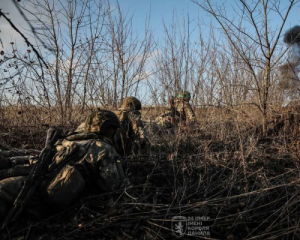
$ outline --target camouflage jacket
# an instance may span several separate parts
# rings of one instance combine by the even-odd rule
[[[189,102],[180,100],[181,99],[176,99],[174,103],[176,111],[178,112],[181,119],[181,120],[186,121],[188,121],[190,123],[194,123],[195,121],[195,115],[193,110]]]
[[[114,113],[119,117],[121,124],[121,128],[117,132],[115,139],[117,152],[122,155],[129,155],[132,153],[137,153],[146,149],[150,145],[149,138],[148,134],[144,127],[139,111],[131,111],[119,110]]]
[[[113,112],[119,117],[121,124],[121,128],[118,129],[114,140],[114,147],[119,155],[123,156],[127,156],[133,153],[136,154],[145,151],[150,145],[149,136],[147,132],[144,127],[143,123],[141,119],[140,111],[129,111],[122,109]],[[75,131],[77,133],[83,133],[84,131],[85,123],[81,123]]]
[[[172,121],[172,117],[174,118],[174,122],[176,123],[179,122],[180,118],[179,117],[174,111],[174,109],[169,109],[163,114],[155,118],[154,122],[158,125],[164,128],[171,128],[173,126]]]
[[[56,146],[57,152],[50,165],[46,174],[40,183],[39,190],[41,196],[43,195],[45,200],[50,203],[63,208],[69,205],[83,190],[86,186],[93,185],[97,186],[104,191],[113,191],[122,185],[120,172],[117,168],[117,162],[119,158],[115,150],[112,146],[112,142],[109,138],[100,137],[95,134],[75,134],[68,136],[63,140],[57,141]],[[10,206],[22,188],[22,182],[27,177],[11,177],[0,181],[0,201],[5,202]]]
[[[74,132],[77,133],[83,133],[85,128],[85,122],[82,123],[78,126]]]
[[[185,124],[191,124],[196,122],[195,115],[193,110],[191,106],[188,102],[180,100],[175,100],[174,105],[175,106],[169,109],[162,115],[155,118],[155,122],[160,126],[168,128],[173,126],[171,120],[172,116],[174,119],[174,123],[177,124],[181,122]]]

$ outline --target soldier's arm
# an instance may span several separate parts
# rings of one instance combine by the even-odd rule
[[[190,104],[188,104],[190,103],[186,104],[185,109],[187,118],[189,119],[189,122],[194,123],[196,122],[196,120],[194,112]]]
[[[141,144],[141,145],[145,145],[149,144],[149,136],[147,132],[144,127],[143,123],[139,116],[132,114],[131,113],[130,118],[132,124],[132,128],[135,134],[139,140]]]
[[[154,121],[157,123],[162,123],[162,122],[166,120],[164,119],[169,119],[174,113],[174,106],[173,108],[168,110],[162,114],[154,118],[156,119]]]

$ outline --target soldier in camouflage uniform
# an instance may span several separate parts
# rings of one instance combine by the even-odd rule
[[[141,102],[137,98],[133,97],[128,97],[123,100],[121,108],[117,111],[115,111],[116,115],[118,116],[121,123],[121,127],[117,131],[115,139],[115,147],[118,153],[123,156],[127,156],[131,154],[135,154],[142,153],[148,149],[150,145],[149,138],[148,134],[144,127],[143,123],[141,119]]]
[[[147,132],[144,127],[143,123],[141,119],[141,102],[137,98],[133,97],[126,97],[123,101],[121,106],[118,111],[113,111],[118,117],[122,126],[118,129],[114,139],[114,147],[119,155],[124,156],[128,156],[134,154],[142,153],[148,149],[150,145],[149,136]],[[83,132],[86,123],[81,123],[74,132],[78,133]]]
[[[180,118],[180,121],[186,124],[192,124],[196,122],[195,115],[193,110],[189,102],[191,97],[190,93],[187,91],[181,91],[177,96],[177,97],[175,100],[174,105],[176,110],[179,114]]]
[[[83,190],[86,187],[92,185],[98,186],[102,191],[111,191],[120,187],[125,180],[124,173],[118,156],[112,145],[112,140],[117,130],[120,126],[120,122],[117,116],[113,112],[104,110],[99,110],[92,114],[86,119],[84,132],[70,134],[64,139],[60,140],[55,144],[57,152],[50,165],[43,179],[39,184],[36,196],[43,196],[43,201],[61,208],[68,206]],[[19,176],[0,180],[0,221],[3,220],[21,189],[23,184],[27,176]]]
[[[164,114],[155,118],[155,121],[157,125],[167,128],[173,127],[175,125],[183,125],[185,126],[190,125],[196,123],[195,115],[193,110],[190,104],[189,105],[189,101],[191,97],[190,93],[187,91],[181,91],[177,96],[175,99],[171,99],[170,102],[170,109]]]

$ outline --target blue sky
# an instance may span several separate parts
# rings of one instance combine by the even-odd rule
[[[149,14],[151,8],[151,25],[154,32],[154,36],[158,41],[163,35],[164,31],[162,21],[164,21],[168,25],[172,23],[173,12],[175,11],[179,17],[183,15],[186,17],[188,16],[192,22],[191,27],[195,26],[197,23],[199,18],[203,24],[201,27],[205,33],[208,29],[207,25],[211,22],[218,26],[211,16],[202,9],[197,5],[190,0],[120,0],[119,3],[124,11],[130,10],[128,12],[134,14],[134,26],[141,34],[144,29],[145,16]],[[295,25],[300,25],[300,16],[299,14],[300,10],[299,6],[292,9],[285,25],[283,33],[287,30]],[[230,6],[235,6],[236,0],[230,0],[224,1],[216,0],[211,3],[223,3],[227,10],[226,12],[229,18],[231,18],[235,15]],[[277,17],[271,18],[270,24],[275,28],[280,28],[281,20]],[[280,2],[282,11],[283,10],[282,14],[286,12],[289,1],[287,0],[281,0]]]
[[[151,26],[154,31],[154,35],[158,38],[162,36],[164,31],[162,21],[164,20],[167,25],[171,23],[173,16],[173,12],[176,11],[177,15],[180,16],[185,15],[186,17],[189,13],[191,19],[197,20],[199,13],[204,14],[203,10],[201,9],[189,0],[124,0],[119,2],[125,12],[128,8],[134,15],[134,24],[138,30],[142,32],[144,26],[145,16],[149,14],[151,10]]]
[[[159,40],[164,36],[164,31],[162,22],[163,19],[167,26],[172,23],[173,12],[175,11],[178,17],[189,16],[191,22],[191,29],[195,28],[199,17],[203,25],[201,26],[204,33],[208,31],[208,27],[204,25],[214,22],[212,18],[198,6],[190,0],[120,0],[119,2],[123,11],[134,15],[133,20],[133,26],[142,36],[144,29],[145,17],[151,12],[151,27],[154,32],[155,39]],[[22,17],[19,14],[10,0],[0,0],[0,7],[3,12],[9,13],[9,16],[18,27],[27,28]],[[15,39],[18,42],[22,41],[21,39],[15,31],[9,27],[8,23],[2,18],[0,18],[0,28],[1,32],[0,34],[5,46],[8,46],[11,39]],[[299,14],[300,10],[299,5],[292,10],[289,16],[283,32],[295,25],[300,25],[300,18]],[[231,6],[235,5],[236,0],[219,1],[215,0],[211,3],[224,3],[224,6],[228,9],[227,13],[230,18],[234,16]],[[274,17],[271,22],[272,27],[279,27],[280,19]],[[288,0],[281,0],[282,9],[286,8],[289,2]],[[110,0],[111,5],[115,3],[115,0]],[[21,1],[26,4],[26,0]]]

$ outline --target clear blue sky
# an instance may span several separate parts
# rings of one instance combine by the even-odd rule
[[[144,28],[145,16],[151,12],[151,26],[154,31],[154,35],[158,38],[162,36],[164,31],[162,21],[164,20],[167,25],[172,23],[173,13],[175,10],[178,16],[178,17],[190,15],[190,20],[197,20],[199,13],[204,14],[203,10],[201,9],[189,0],[124,0],[119,2],[125,12],[128,8],[130,12],[134,14],[134,24],[137,29],[142,32]]]
[[[154,32],[155,39],[159,41],[164,34],[162,20],[164,20],[167,26],[172,23],[173,12],[176,11],[178,17],[190,15],[189,16],[191,22],[191,29],[193,29],[197,23],[198,16],[204,23],[209,24],[213,19],[198,6],[190,0],[118,0],[124,13],[128,11],[129,15],[134,14],[133,22],[133,26],[142,36],[144,29],[145,17],[151,12],[151,27]],[[24,21],[15,8],[11,1],[13,0],[0,0],[0,8],[5,12],[9,13],[9,17],[14,21],[17,26],[27,27],[22,25]],[[0,18],[0,29],[1,31],[0,36],[4,42],[5,45],[9,45],[10,40],[16,38],[18,42],[22,40],[8,25],[3,18]],[[291,12],[283,32],[291,27],[295,25],[300,25],[300,10],[299,6],[291,10]],[[221,0],[214,0],[213,3],[219,3],[223,2],[225,7],[228,9],[227,13],[230,18],[235,16],[230,9],[232,5],[235,5],[236,0],[219,1]],[[279,17],[271,20],[272,27],[279,27],[280,21]],[[280,3],[283,7],[284,10],[290,1],[287,0],[281,0]],[[208,28],[203,25],[202,27],[205,33]],[[112,5],[117,0],[110,0]],[[26,0],[21,1],[26,4]]]
[[[145,16],[149,14],[151,8],[151,26],[154,31],[154,35],[156,39],[160,39],[163,35],[164,30],[163,29],[162,20],[164,20],[167,25],[172,23],[173,10],[175,11],[179,17],[183,15],[189,15],[190,21],[193,21],[191,27],[196,24],[199,16],[203,23],[208,24],[212,21],[217,25],[213,20],[211,16],[190,0],[120,0],[119,3],[124,11],[130,10],[128,12],[134,14],[134,26],[141,34],[144,29]],[[300,9],[298,4],[298,7],[293,8],[287,20],[283,33],[288,29],[296,25],[300,25]],[[231,10],[231,6],[235,6],[236,0],[219,1],[221,0],[215,0],[211,2],[219,4],[223,2],[227,10],[227,14],[230,19],[235,16],[234,12]],[[279,28],[282,20],[277,17],[271,18],[270,24],[275,28]],[[280,2],[283,15],[286,12],[289,1],[287,0],[281,0]],[[208,28],[204,25],[202,27],[205,32]]]

